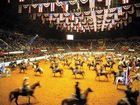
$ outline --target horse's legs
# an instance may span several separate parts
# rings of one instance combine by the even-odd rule
[[[108,80],[108,75],[106,73],[105,77],[107,78],[107,82]]]
[[[16,105],[18,105],[18,101],[17,103],[18,99],[18,95],[17,97],[16,95],[15,100]]]
[[[28,96],[28,104],[30,105],[30,96]]]
[[[117,76],[114,76],[114,80],[113,83],[115,83],[116,79]]]
[[[76,78],[76,74],[74,74],[75,76],[75,80]]]
[[[81,76],[82,74],[82,76],[84,80],[84,76],[82,72]]]

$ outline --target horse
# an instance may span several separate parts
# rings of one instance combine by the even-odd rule
[[[83,61],[82,60],[79,64],[79,66],[83,68],[83,66],[85,62]]]
[[[95,80],[98,76],[100,81],[100,76],[105,76],[108,82],[108,74],[111,74],[109,72],[105,72],[99,73],[97,69],[94,69],[95,73],[96,71],[96,75]]]
[[[63,74],[63,69],[58,68],[60,69],[56,69],[52,66],[49,67],[51,68],[55,78],[55,74],[58,73],[60,74],[60,78]]]
[[[18,105],[18,97],[21,96],[28,96],[28,104],[30,104],[30,97],[34,97],[35,98],[34,94],[34,90],[37,89],[35,88],[39,86],[40,88],[40,84],[41,83],[38,82],[34,83],[32,86],[31,84],[31,88],[28,92],[26,91],[21,90],[23,89],[18,88],[10,92],[9,97],[9,101],[12,102],[12,100],[16,99],[15,100],[16,105]]]
[[[96,70],[97,65],[99,65],[99,63],[88,63],[87,66],[89,69],[89,71],[92,66],[94,71],[95,68]]]
[[[139,95],[139,91],[138,90],[132,91],[127,91],[129,90],[125,91],[126,95],[126,97],[120,99],[117,103],[117,105],[139,105],[137,103],[137,99]]]
[[[81,100],[79,100],[76,98],[67,98],[63,100],[62,99],[61,105],[86,105],[87,101],[87,98],[90,92],[93,92],[91,88],[87,88],[83,93],[82,95],[81,93]]]
[[[12,69],[10,70],[15,70],[17,65],[17,62],[10,62],[9,67]]]
[[[43,69],[39,67],[37,67],[37,69],[36,67],[34,71],[37,73],[42,74],[43,74]]]
[[[66,62],[65,61],[64,66],[68,66],[69,67],[70,66],[72,62]]]
[[[74,70],[74,68],[70,67],[70,70],[72,70],[72,72],[75,77],[75,79],[77,74],[82,75],[83,79],[84,78],[85,72],[82,70]]]
[[[118,77],[120,76],[116,77],[116,87],[118,90],[118,85],[125,85],[125,77],[124,76],[122,77]],[[135,78],[130,78],[130,82],[129,85],[132,85],[133,81],[134,83]]]
[[[111,69],[112,69],[115,63],[116,62],[111,62],[111,64],[104,64],[104,66],[105,70],[107,67]]]
[[[26,64],[20,63],[18,64],[20,71],[21,74],[23,72],[24,74],[26,70],[27,72],[27,68]]]

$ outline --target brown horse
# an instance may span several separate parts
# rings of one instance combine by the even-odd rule
[[[96,71],[96,75],[95,80],[98,76],[99,79],[99,81],[101,76],[105,76],[108,82],[108,74],[111,74],[109,72],[105,72],[99,73],[97,69],[94,69],[95,73]]]
[[[60,78],[63,74],[63,69],[59,69],[61,68],[54,70],[56,69],[52,66],[49,67],[51,68],[55,78],[55,74],[58,73],[60,74]]]
[[[28,92],[26,91],[21,90],[23,89],[18,88],[10,92],[9,97],[10,102],[12,102],[13,99],[15,99],[15,101],[16,105],[18,105],[18,97],[21,96],[28,96],[28,104],[30,104],[30,96],[34,97],[33,93],[34,95],[34,89],[35,91],[36,87],[40,86],[40,84],[41,83],[38,82],[34,83],[32,86],[31,84],[31,88]]]
[[[87,98],[90,92],[93,92],[92,89],[88,88],[83,92],[85,93],[81,94],[81,100],[79,100],[75,98],[68,98],[63,100],[61,104],[62,105],[86,105],[87,101]]]
[[[75,79],[77,74],[82,75],[83,79],[84,78],[85,72],[83,70],[79,70],[75,71],[73,67],[70,67],[70,70],[72,70],[72,72],[75,77]]]

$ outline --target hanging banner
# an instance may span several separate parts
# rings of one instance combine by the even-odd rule
[[[38,7],[38,12],[43,12],[43,4],[39,4]]]

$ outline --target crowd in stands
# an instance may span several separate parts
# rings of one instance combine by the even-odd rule
[[[116,40],[110,39],[102,39],[98,40],[94,39],[84,40],[75,40],[71,41],[61,40],[54,40],[50,39],[50,40],[40,37],[40,36],[33,40],[32,39],[33,39],[34,36],[20,34],[18,33],[14,33],[3,31],[0,30],[0,52],[4,52],[19,51],[23,51],[26,53],[13,55],[5,55],[1,53],[0,54],[0,61],[10,61],[14,59],[22,59],[34,57],[46,54],[53,53],[57,53],[58,49],[64,49],[63,51],[67,52],[68,51],[80,51],[80,49],[87,49],[91,51],[100,51],[100,47],[102,50],[109,49],[114,49],[115,52],[120,52],[124,50],[124,51],[130,49],[134,49],[135,52],[139,53],[140,51],[140,39],[114,39]],[[47,50],[47,52],[42,52],[38,53],[32,52],[34,50]],[[33,41],[31,43],[31,40]],[[105,49],[102,49],[103,48]]]

